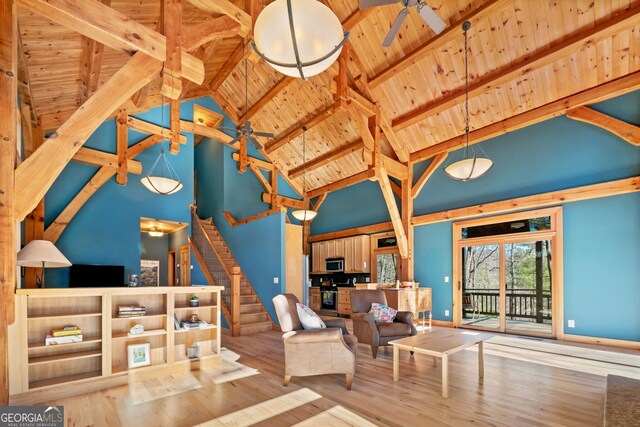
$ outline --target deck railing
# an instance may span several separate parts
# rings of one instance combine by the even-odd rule
[[[547,320],[551,319],[551,291],[542,291],[541,306],[539,304],[536,291],[531,289],[514,288],[506,290],[506,317],[512,319],[536,319]],[[470,296],[472,303],[476,308],[476,314],[491,316],[499,316],[499,291],[496,289],[479,289],[468,289],[464,291],[464,296]],[[473,308],[467,306],[463,308],[466,315],[472,315]]]

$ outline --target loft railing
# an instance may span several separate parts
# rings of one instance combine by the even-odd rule
[[[241,269],[236,265],[230,268],[225,264],[219,252],[218,248],[211,239],[203,227],[203,221],[197,215],[194,209],[192,209],[192,241],[196,248],[196,255],[204,269],[206,269],[205,275],[207,275],[214,281],[216,285],[224,287],[221,293],[222,305],[221,310],[229,322],[232,336],[236,336],[240,334],[240,293]]]
[[[543,292],[540,300],[535,290],[529,289],[515,288],[506,290],[506,316],[512,320],[517,319],[535,319],[540,323],[545,320],[551,320],[551,308],[552,300],[550,291]],[[499,291],[496,289],[477,289],[466,289],[464,295],[469,296],[477,314],[492,316],[498,316],[500,312],[499,307]],[[464,307],[465,314],[469,314],[474,310],[470,307]]]

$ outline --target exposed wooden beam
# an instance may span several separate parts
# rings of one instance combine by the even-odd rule
[[[273,164],[271,163],[254,157],[248,156],[247,161],[248,165],[253,165],[261,169],[268,171],[272,171],[273,167]],[[239,161],[239,155],[236,151],[236,153],[232,153],[232,157],[234,161]]]
[[[513,0],[493,0],[488,2],[478,9],[470,13],[458,21],[447,28],[441,33],[430,39],[421,46],[408,54],[402,55],[402,57],[392,64],[368,80],[369,87],[373,89],[377,87],[394,76],[423,59],[433,50],[461,37],[461,25],[466,21],[470,21],[473,29],[480,21],[499,11],[506,6],[513,3]]]
[[[364,148],[364,141],[360,138],[358,139],[347,143],[329,151],[311,160],[306,163],[289,170],[288,176],[293,179],[294,179],[306,173],[326,165],[336,160],[363,148]]]
[[[640,88],[640,72],[636,72],[601,85],[555,101],[501,121],[470,132],[469,137],[469,144],[475,144],[531,125],[546,120],[565,114],[567,110],[583,105],[599,102],[631,92]],[[422,161],[442,153],[456,150],[464,146],[466,140],[465,135],[461,135],[412,153],[410,159],[411,163]]]
[[[547,207],[572,202],[625,194],[640,191],[640,175],[624,179],[562,190],[495,202],[428,214],[414,217],[412,221],[413,225],[423,225],[446,221],[496,214],[519,210]]]
[[[317,212],[326,199],[328,195],[327,193],[322,193],[317,199],[313,205],[313,210]]]
[[[303,201],[283,196],[278,195],[273,193],[262,193],[262,201],[273,206],[283,206],[288,208],[299,209],[304,209],[304,205]]]
[[[100,168],[89,181],[46,229],[44,233],[44,239],[55,243],[75,216],[84,205],[110,178],[116,174],[116,167],[105,165]],[[127,149],[126,157],[129,162],[144,150],[159,143],[165,139],[157,135],[153,135]],[[141,173],[141,164],[136,162],[139,165]],[[81,150],[85,149],[84,146]]]
[[[233,70],[244,57],[245,44],[242,39],[231,54],[227,59],[216,75],[215,74],[208,84],[209,88],[213,91],[216,92],[226,79]],[[235,114],[236,117],[230,116],[237,123],[237,114]]]
[[[407,242],[407,257],[400,259],[400,281],[414,281],[414,227],[411,221],[413,214],[413,210],[414,206],[412,194],[413,167],[409,166],[406,179],[401,181],[401,217],[403,230],[405,234]]]
[[[75,162],[100,167],[105,166],[117,169],[119,165],[119,157],[118,155],[89,148],[85,147],[81,147],[72,159]],[[139,161],[128,159],[125,151],[125,160],[127,167],[127,172],[138,175],[142,173],[142,165]]]
[[[393,230],[393,225],[391,221],[352,228],[339,231],[315,235],[309,237],[309,243],[320,241],[338,239],[340,238],[366,234],[371,234]]]
[[[360,109],[356,108],[353,104],[349,104],[347,110],[353,122],[356,126],[362,140],[364,144],[365,149],[370,152],[374,150],[375,142],[374,137],[370,131],[367,120],[362,113]]]
[[[133,116],[128,116],[127,121],[128,127],[133,130],[143,133],[161,135],[166,139],[171,140],[173,136],[173,132],[171,130],[137,118]],[[180,144],[186,144],[187,142],[186,136],[180,134],[179,139]]]
[[[627,142],[636,146],[640,146],[640,127],[634,125],[597,111],[585,106],[580,106],[567,111],[566,116],[571,119],[588,123],[606,130],[616,135]]]
[[[395,182],[391,180],[389,181],[393,192],[398,198],[402,198],[402,187]]]
[[[356,9],[347,19],[343,21],[342,25],[345,30],[349,31],[359,24],[363,20],[375,10],[372,8],[367,8],[365,9]]]
[[[179,146],[182,138],[186,139],[187,138],[180,134],[181,127],[180,112],[180,101],[178,100],[171,99],[169,103],[170,109],[170,123],[171,133],[169,151],[173,154],[177,154],[180,150]]]
[[[162,9],[161,18],[163,23],[162,28],[162,32],[165,36],[166,40],[166,57],[162,72],[162,81],[161,94],[172,100],[178,100],[182,91],[182,78],[181,56],[182,52],[181,43],[182,11],[182,0],[161,0]],[[171,141],[170,151],[175,153],[179,150],[177,141]]]
[[[376,174],[371,170],[365,170],[365,171],[355,174],[337,181],[315,189],[311,190],[307,192],[307,197],[312,198],[318,196],[324,193],[328,193],[342,189],[359,183],[368,180]]]
[[[230,143],[234,138],[230,136],[216,128],[214,128],[185,120],[181,120],[180,125],[181,129],[185,132],[193,133],[195,135],[201,135],[218,141],[235,149],[239,149],[239,144],[240,143],[236,142],[232,144]]]
[[[247,145],[247,137],[242,137],[239,141],[238,155],[237,168],[238,173],[243,174],[246,172],[248,162]]]
[[[381,165],[385,168],[386,172],[390,175],[401,180],[406,179],[408,172],[408,166],[401,163],[383,154],[380,154]]]
[[[261,213],[252,216],[245,219],[239,221],[235,219],[231,213],[227,211],[223,212],[224,216],[232,227],[236,227],[251,222],[261,219],[274,214],[281,213],[281,212],[286,214],[286,208],[273,208]]]
[[[270,142],[265,145],[265,151],[270,154],[286,144],[291,140],[301,135],[303,131],[303,127],[305,127],[309,130],[326,120],[342,107],[342,103],[338,101],[333,103],[319,112],[314,114],[310,117],[306,117],[300,122],[291,127],[285,134]]]
[[[161,68],[161,63],[144,53],[138,52],[106,82],[55,132],[47,139],[39,149],[16,169],[15,180],[16,195],[14,215],[19,222],[31,211],[48,190],[69,161],[87,139],[117,107],[123,104],[132,94],[157,76]]]
[[[227,16],[213,17],[209,16],[202,22],[198,24],[190,26],[183,26],[181,40],[183,48],[190,52],[201,46],[214,40],[219,40],[236,36],[240,30],[240,24],[235,21],[231,18]]]
[[[160,34],[140,23],[95,0],[84,0],[80,3],[74,0],[17,0],[20,7],[42,16],[73,31],[77,32],[117,50],[126,52],[137,51],[142,52],[163,63],[166,59],[166,38]],[[183,51],[181,55],[182,77],[200,85],[203,81],[205,73],[203,62]]]
[[[42,240],[44,237],[44,199],[41,199],[32,212],[25,218],[24,224],[25,240],[25,245],[33,240]],[[24,156],[27,157],[37,150],[44,141],[44,133],[41,128],[35,128],[31,130],[32,136],[30,143],[30,147],[27,146],[27,142],[25,139]],[[25,279],[24,283],[26,288],[37,288],[36,275],[42,268],[25,268]]]
[[[595,42],[618,32],[625,28],[640,22],[640,6],[636,6],[605,22],[599,24],[592,28],[574,35],[549,47],[542,48],[531,56],[518,61],[511,65],[476,81],[471,83],[469,87],[469,98],[473,98],[525,75],[534,69],[538,69],[554,62],[578,50],[587,42]],[[413,125],[429,117],[437,114],[463,102],[466,95],[465,88],[461,87],[450,94],[416,108],[396,118],[392,122],[393,130],[398,131]]]
[[[278,193],[278,170],[276,166],[274,165],[270,173],[271,189],[270,193],[277,195]],[[272,198],[271,201],[271,206],[269,207],[273,208],[276,207],[277,200]]]
[[[121,110],[116,117],[116,145],[117,159],[116,168],[117,166],[116,175],[116,182],[120,185],[127,185],[127,180],[128,162],[126,157],[128,145],[128,134],[127,119],[128,115],[126,110]]]
[[[401,258],[407,258],[408,254],[408,244],[406,234],[402,223],[402,219],[394,196],[386,169],[383,167],[378,171],[379,177],[378,181],[386,204],[389,212],[398,244],[398,248]]]
[[[251,163],[248,167],[250,171],[254,174],[263,187],[264,191],[268,193],[273,193],[273,188],[260,169],[256,166],[252,164]],[[277,176],[277,171],[276,174]]]
[[[292,83],[297,79],[290,76],[286,76],[282,79],[266,93],[254,104],[250,107],[247,114],[250,119],[252,117],[263,108],[275,97],[288,87]]]
[[[411,195],[412,199],[415,199],[417,197],[428,180],[442,163],[447,159],[448,153],[441,153],[435,157],[424,172],[413,186],[412,188]],[[409,167],[412,168],[412,166]]]
[[[21,97],[21,102],[29,105],[31,115],[30,119],[34,125],[39,127],[40,125],[37,111],[33,96],[28,67],[28,62],[22,41],[20,32],[18,30],[18,92]]]
[[[10,349],[8,341],[8,326],[13,323],[15,313],[14,296],[16,285],[16,228],[14,216],[14,170],[16,158],[16,150],[18,146],[17,107],[18,83],[18,49],[17,12],[14,0],[0,1],[0,99],[0,160],[0,405],[9,405],[9,365],[8,356]]]
[[[82,72],[80,88],[80,106],[94,93],[97,88],[102,62],[104,46],[103,44],[89,37],[82,36],[82,59],[81,70]],[[107,6],[111,6],[111,0],[100,0],[101,3]]]
[[[247,36],[252,31],[252,20],[251,16],[228,0],[187,0],[192,4],[198,8],[210,14],[218,14],[220,13],[228,16],[232,19],[240,24],[241,28],[238,34],[243,37]]]

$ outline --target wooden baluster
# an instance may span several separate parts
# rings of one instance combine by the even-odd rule
[[[241,270],[239,266],[235,265],[232,267],[231,296],[231,307],[232,319],[231,330],[232,336],[240,336],[240,290]]]

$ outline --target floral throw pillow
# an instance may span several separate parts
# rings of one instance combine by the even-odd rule
[[[299,318],[302,325],[305,330],[319,329],[326,328],[326,324],[322,320],[315,312],[308,307],[300,303],[296,303],[296,307]]]
[[[397,310],[382,304],[376,303],[372,303],[371,310],[370,308],[369,314],[372,314],[375,323],[393,322],[396,316]]]

